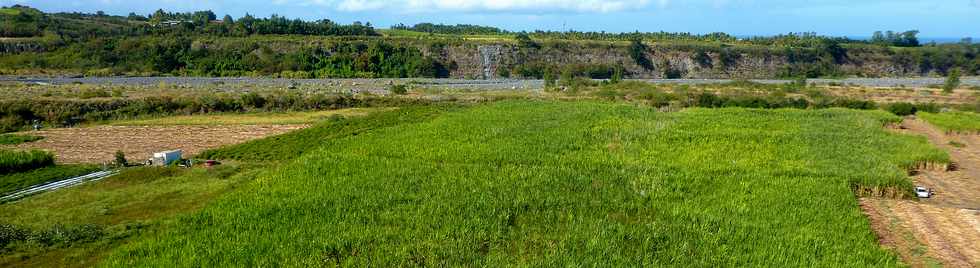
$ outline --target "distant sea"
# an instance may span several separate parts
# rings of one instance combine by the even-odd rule
[[[964,37],[919,37],[920,44],[926,44],[934,42],[938,44],[959,43]],[[869,36],[845,36],[848,38],[855,40],[862,40],[866,41],[872,38]],[[974,36],[973,43],[980,43],[980,38]],[[753,36],[739,35],[738,38],[748,38]]]
[[[934,42],[940,44],[957,43],[961,41],[964,37],[918,37],[920,44],[926,44]],[[862,37],[849,36],[848,38],[856,40],[870,40],[871,38],[870,36]],[[980,43],[980,38],[973,38],[973,43]]]

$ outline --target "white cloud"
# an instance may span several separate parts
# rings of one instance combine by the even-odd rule
[[[587,12],[613,12],[645,7],[651,0],[274,0],[273,2],[279,4],[287,4],[320,5],[343,11],[357,12],[358,11],[387,10],[403,12],[471,11],[564,11]],[[668,0],[657,0],[659,4],[665,5]]]

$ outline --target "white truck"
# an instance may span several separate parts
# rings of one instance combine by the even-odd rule
[[[153,154],[153,158],[149,159],[151,164],[157,166],[167,166],[182,159],[182,150],[175,150],[171,151],[155,153]]]
[[[916,189],[915,190],[916,196],[920,198],[930,198],[933,194],[933,192],[929,189],[924,187],[918,186],[914,188]]]

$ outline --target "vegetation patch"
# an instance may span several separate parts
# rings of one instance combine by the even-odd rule
[[[186,116],[177,116],[147,119],[109,122],[112,125],[141,126],[160,126],[183,125],[272,125],[295,124],[313,124],[334,117],[356,117],[365,116],[376,110],[383,110],[389,108],[351,108],[346,109],[306,112],[262,113],[249,113],[196,115]]]
[[[84,175],[98,170],[97,167],[89,165],[57,165],[33,170],[25,172],[4,175],[0,175],[0,195],[10,193],[32,186],[48,182],[56,181]]]
[[[26,135],[6,134],[0,134],[0,145],[16,145],[24,143],[37,141],[43,139],[43,137],[39,136]]]
[[[931,124],[947,132],[954,133],[976,133],[980,132],[980,114],[969,112],[944,112],[940,113],[919,113],[918,116]]]
[[[305,129],[294,131],[284,134],[202,152],[196,157],[204,159],[241,160],[248,161],[291,160],[307,152],[315,150],[323,144],[333,139],[337,139],[349,136],[354,136],[378,129],[404,124],[418,123],[430,120],[449,110],[454,110],[454,106],[434,106],[405,107],[392,110],[379,110],[365,116],[351,117],[332,117],[328,120]]]
[[[251,180],[263,166],[227,164],[209,169],[143,168],[128,169],[117,175],[97,182],[37,195],[12,203],[0,204],[0,267],[44,267],[95,266],[106,253],[114,248],[159,230],[160,223],[176,215],[201,208],[214,198],[230,190],[236,185]]]
[[[44,167],[54,165],[54,158],[53,154],[43,151],[36,150],[28,151],[17,151],[0,149],[0,175],[26,171]]]
[[[288,164],[266,174],[194,215],[183,217],[156,236],[121,247],[105,261],[108,266],[202,265],[217,266],[274,266],[283,260],[306,266],[516,265],[525,266],[607,265],[612,266],[749,266],[754,265],[827,267],[852,266],[901,267],[896,255],[879,246],[859,207],[851,186],[894,188],[911,195],[912,186],[903,167],[922,161],[943,161],[946,153],[931,146],[924,138],[890,133],[881,126],[901,119],[884,111],[825,110],[691,109],[676,113],[662,113],[632,105],[579,102],[508,101],[445,113],[435,118],[320,141],[320,146]]]

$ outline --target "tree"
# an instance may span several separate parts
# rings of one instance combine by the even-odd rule
[[[128,162],[126,158],[125,153],[121,151],[117,151],[115,154],[115,161],[116,165],[121,166],[119,167],[124,167],[128,165]]]
[[[956,89],[960,84],[961,83],[960,78],[960,70],[958,69],[953,69],[949,74],[947,77],[943,87],[943,91],[946,93],[952,93],[954,89]]]
[[[518,43],[519,47],[524,48],[535,48],[533,49],[539,48],[538,44],[533,41],[527,33],[521,32],[516,35],[515,38]]]
[[[230,25],[234,23],[234,22],[233,18],[229,15],[225,15],[222,20],[223,24],[230,26]]]
[[[642,67],[647,70],[651,70],[655,68],[652,63],[646,56],[647,46],[643,44],[642,40],[639,38],[634,38],[631,42],[629,49],[629,54],[636,64]]]

